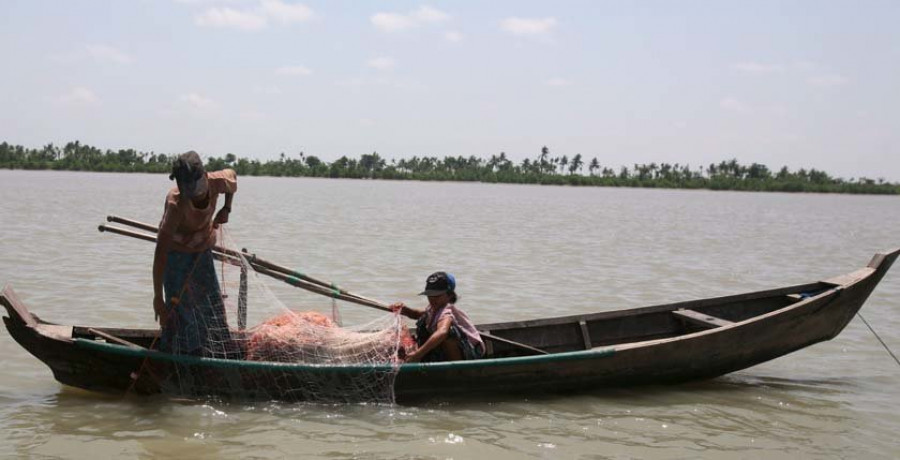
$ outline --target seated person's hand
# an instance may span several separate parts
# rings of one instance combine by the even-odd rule
[[[406,307],[406,305],[402,302],[398,302],[391,304],[389,307],[391,311],[390,312],[403,314]]]

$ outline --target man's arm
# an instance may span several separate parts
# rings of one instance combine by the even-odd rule
[[[167,319],[167,312],[165,308],[165,304],[163,288],[163,282],[165,270],[167,263],[167,257],[171,244],[172,239],[171,235],[161,232],[158,236],[154,255],[153,268],[153,286],[154,294],[153,305],[155,313],[155,318],[159,320],[161,325],[165,323]]]
[[[174,234],[181,220],[182,214],[176,205],[167,200],[165,210],[162,218],[157,236],[152,271],[154,299],[153,304],[156,318],[159,320],[161,325],[166,323],[166,317],[167,313],[163,287],[166,267],[168,262],[168,253],[174,244]]]
[[[217,213],[213,221],[214,226],[219,226],[217,225],[228,223],[230,214],[233,197],[233,193],[225,193],[225,202],[223,206]]]

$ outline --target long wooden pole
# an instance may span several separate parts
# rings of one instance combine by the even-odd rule
[[[124,236],[132,237],[137,239],[155,243],[157,240],[157,236],[133,231],[116,227],[104,225],[100,225],[97,229],[101,232],[107,232]],[[234,265],[241,265],[240,261],[235,257],[221,252],[214,248],[213,251],[213,256],[218,260]]]
[[[243,257],[255,267],[262,267],[268,269],[273,272],[280,273],[297,278],[304,281],[330,289],[341,295],[352,297],[378,305],[382,306],[382,310],[389,311],[387,305],[381,302],[349,292],[333,283],[317,279],[295,270],[279,265],[258,257],[254,254],[249,252],[245,249],[239,252],[218,246],[212,248],[224,254],[236,257]],[[153,233],[158,233],[158,228],[152,225],[116,216],[107,216],[107,221],[130,226]],[[335,296],[331,293],[323,295],[330,296]]]
[[[278,272],[262,266],[249,259],[248,262],[255,271],[291,285],[322,295],[386,311],[391,311],[388,306],[374,301],[347,294],[341,293],[326,287],[308,282],[297,277]],[[151,242],[157,242],[157,236],[132,231],[112,226],[101,225],[97,228],[102,232],[107,232]],[[218,260],[240,266],[241,262],[237,257],[235,251],[225,250],[217,246],[213,248],[213,256]]]
[[[322,281],[288,268],[266,261],[249,252],[245,249],[240,252],[214,245],[213,252],[217,258],[232,258],[231,264],[243,257],[258,272],[286,283],[318,294],[388,312],[392,311],[386,303],[354,294],[338,287],[334,284]],[[481,336],[492,341],[502,343],[537,354],[550,354],[545,351],[531,346],[479,331]],[[136,238],[148,241],[155,242],[157,237],[153,235],[142,234],[115,227],[100,225],[99,230]],[[127,225],[150,232],[158,233],[158,228],[148,224],[115,216],[108,216],[107,221]]]

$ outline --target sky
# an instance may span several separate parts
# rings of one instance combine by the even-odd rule
[[[376,151],[386,158],[459,155],[487,158],[504,151],[513,161],[537,157],[545,144],[554,156],[579,154],[611,167],[656,162],[704,165],[734,158],[745,164],[816,168],[847,179],[860,176],[900,180],[900,1],[677,1],[459,1],[121,0],[93,1],[1,0],[0,15],[0,140],[32,147],[77,140],[105,149],[128,148],[174,154],[193,149],[204,155],[236,155],[264,160],[304,153],[327,161]]]

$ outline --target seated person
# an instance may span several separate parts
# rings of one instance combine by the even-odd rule
[[[416,326],[416,337],[418,349],[406,357],[405,362],[433,362],[483,358],[485,348],[479,333],[465,313],[457,308],[455,304],[459,299],[455,291],[456,284],[454,276],[445,272],[435,272],[427,278],[425,290],[418,295],[427,295],[429,306],[423,310],[411,308],[400,302],[391,305],[392,310],[417,321]]]

